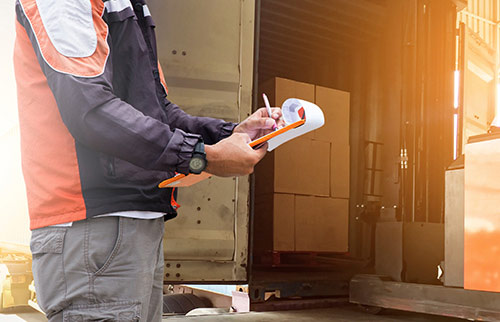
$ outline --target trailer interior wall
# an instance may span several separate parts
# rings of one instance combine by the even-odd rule
[[[351,125],[350,130],[351,164],[350,253],[355,258],[368,258],[373,255],[374,224],[382,216],[407,222],[442,223],[444,214],[444,169],[453,161],[453,73],[455,65],[455,37],[456,1],[430,0],[361,0],[357,1],[335,0],[262,0],[257,2],[258,12],[256,77],[258,84],[274,77],[282,77],[351,92]],[[258,223],[254,223],[254,238],[258,238]],[[373,161],[375,144],[379,147]],[[254,108],[257,97],[254,87]]]

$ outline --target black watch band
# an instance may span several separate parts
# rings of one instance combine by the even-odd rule
[[[204,145],[204,142],[200,139],[198,143],[195,146],[193,151],[193,155],[196,154],[200,154],[204,156],[206,156]]]
[[[190,173],[197,174],[199,174],[204,171],[207,165],[206,155],[204,146],[204,142],[200,139],[200,141],[196,144],[194,149],[193,152],[192,157],[189,163],[189,169]]]

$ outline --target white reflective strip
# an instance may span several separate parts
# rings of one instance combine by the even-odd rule
[[[149,9],[147,5],[144,5],[143,8],[144,17],[151,16],[150,10]]]
[[[50,226],[48,227],[57,227],[59,228],[72,227],[73,222],[67,222],[69,223],[58,224]]]
[[[120,211],[122,212],[117,212],[100,215],[99,215],[94,218],[105,217],[109,217],[114,216],[130,218],[141,219],[155,219],[163,217],[165,213],[158,212],[144,211]]]
[[[85,78],[94,78],[99,76],[103,74],[109,58],[109,48],[107,43],[107,39],[109,34],[109,30],[110,29],[106,28],[106,45],[107,49],[106,62],[103,64],[102,69],[98,74],[88,76],[84,76],[57,69],[52,65],[50,63],[45,56],[43,51],[40,45],[40,43],[35,32],[34,31],[33,25],[27,14],[23,4],[20,0],[19,3],[23,12],[23,14],[26,18],[30,26],[30,29],[33,34],[35,38],[41,55],[43,59],[48,66],[55,71],[61,73],[75,76]],[[101,17],[101,19],[104,12],[104,11],[103,10]]]
[[[83,58],[91,56],[95,51],[97,47],[97,35],[94,26],[91,2],[88,0],[67,0],[63,1],[55,0],[36,0],[37,7],[44,27],[50,40],[57,51],[64,56],[72,58]]]
[[[130,0],[111,0],[104,2],[104,4],[108,13],[115,12],[120,12],[129,7],[133,10]]]

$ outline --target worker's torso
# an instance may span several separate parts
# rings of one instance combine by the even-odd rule
[[[173,173],[146,170],[121,159],[90,149],[74,140],[62,123],[54,105],[57,107],[43,74],[30,47],[33,43],[23,33],[22,26],[17,26],[16,62],[22,143],[23,170],[27,187],[32,229],[118,211],[137,210],[175,213],[170,204],[172,189],[157,189],[157,184]],[[111,66],[113,91],[116,96],[147,116],[168,123],[163,108],[167,92],[158,63],[153,19],[144,0],[90,0],[95,14],[96,10],[102,14],[107,29],[95,32],[107,32],[106,40],[109,47],[109,62]],[[25,13],[30,8],[43,0],[20,0]]]

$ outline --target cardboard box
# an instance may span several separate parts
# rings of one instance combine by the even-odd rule
[[[267,155],[255,168],[255,194],[266,194],[274,192],[321,196],[330,196],[330,154],[331,147],[329,142],[324,142],[300,137],[286,143]]]
[[[273,217],[273,240],[274,250],[283,251],[287,251],[294,250],[295,246],[295,212],[294,195],[286,194],[274,194]]]
[[[260,97],[261,93],[266,93],[272,106],[280,107],[287,98],[299,98],[317,104],[323,111],[325,118],[325,125],[319,129],[303,136],[305,138],[320,140],[328,142],[334,142],[344,145],[349,145],[350,117],[350,93],[334,89],[277,77],[269,80],[259,85],[259,106],[264,106],[264,103]]]
[[[264,106],[264,101],[260,98],[263,92],[268,96],[271,106],[281,107],[284,101],[289,98],[296,98],[305,100],[313,103],[315,99],[315,85],[291,80],[277,77],[269,80],[259,85],[259,106]]]
[[[282,251],[294,251],[295,247],[295,222],[294,218],[295,212],[295,196],[290,194],[269,194],[256,196],[254,212],[255,221],[254,232],[254,248],[259,254],[269,250]]]
[[[334,141],[331,146],[331,151],[330,186],[330,196],[337,198],[350,198],[350,147],[347,145],[338,144]]]
[[[256,196],[256,201],[254,211],[255,222],[254,227],[254,248],[257,253],[264,253],[271,250],[276,251],[301,251],[324,252],[338,252],[343,253],[348,251],[348,224],[349,200],[324,197],[306,196],[289,194],[273,193],[265,195]]]
[[[303,196],[297,195],[295,198],[295,251],[348,252],[348,228],[349,200],[343,199],[327,198],[311,196]]]
[[[268,95],[271,105],[280,107],[287,98],[297,98],[314,102],[322,108],[325,115],[325,125],[321,128],[282,145],[263,159],[255,168],[254,247],[257,252],[273,250],[282,251],[348,252],[348,236],[350,173],[349,122],[349,93],[281,78],[276,78],[259,85],[259,98],[262,91]]]
[[[334,142],[340,145],[349,145],[350,117],[350,93],[334,89],[318,86],[316,86],[314,103],[322,109],[325,117],[325,122],[324,126],[313,132],[313,138],[319,140]]]

